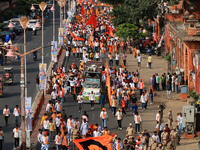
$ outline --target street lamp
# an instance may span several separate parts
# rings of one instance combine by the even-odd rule
[[[8,57],[15,57],[16,55],[20,56],[21,60],[21,79],[20,83],[21,91],[21,137],[22,145],[22,149],[25,150],[26,148],[25,149],[26,145],[25,146],[26,142],[25,129],[25,103],[24,86],[25,88],[24,83],[24,59],[26,55],[31,54],[31,53],[36,51],[42,48],[40,47],[38,48],[37,48],[26,53],[22,54],[16,52],[15,53],[13,49],[9,49],[7,54],[5,55]]]
[[[41,2],[39,5],[40,8],[42,12],[42,63],[44,63],[44,10],[46,9],[47,5],[45,2]]]
[[[62,28],[63,20],[62,22],[63,19],[63,15],[62,17],[63,13],[61,16],[62,8],[63,7],[64,7],[66,3],[66,1],[64,0],[59,0],[57,1],[59,6],[60,6],[60,28]]]
[[[20,19],[20,23],[21,25],[24,30],[24,53],[26,53],[26,29],[29,23],[28,18],[27,17],[23,17]],[[25,75],[25,97],[27,97],[27,79],[26,64],[26,55],[24,58]]]
[[[35,9],[34,5],[39,5],[40,8],[42,12],[42,63],[44,63],[44,10],[46,9],[47,5],[45,2],[41,2],[40,4],[32,4],[31,10],[34,11]]]
[[[55,0],[53,0],[53,4],[50,10],[53,12],[53,41],[55,41]]]

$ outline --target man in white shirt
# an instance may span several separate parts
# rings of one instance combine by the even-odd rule
[[[43,137],[42,132],[42,131],[43,130],[39,129],[38,137],[37,137],[39,145],[39,149],[41,149],[42,141],[42,135]]]
[[[138,54],[137,59],[138,64],[138,68],[140,68],[142,59],[140,55],[141,54]]]
[[[122,109],[119,108],[115,115],[116,118],[118,123],[118,129],[121,130],[122,130],[122,120],[123,114],[122,113]]]
[[[49,128],[49,121],[47,116],[43,122],[43,126],[44,130],[48,132]]]
[[[74,122],[75,124],[74,119],[73,120],[71,115],[70,115],[68,120],[67,121],[68,137],[68,138],[71,142],[71,132],[74,126]]]
[[[10,111],[7,105],[5,105],[5,108],[3,110],[3,114],[5,119],[6,125],[7,127],[8,123],[8,119],[10,115]]]
[[[141,96],[140,100],[142,104],[142,110],[145,110],[146,102],[147,102],[147,98],[144,92],[143,92]]]
[[[114,150],[122,150],[123,149],[123,145],[120,138],[118,138],[116,142],[115,140],[114,146],[113,144]]]
[[[49,136],[48,138],[47,133],[45,130],[44,135],[43,137],[42,135],[42,139],[41,142],[42,140],[42,145],[41,150],[49,150]]]
[[[62,103],[61,105],[60,100],[58,100],[55,106],[55,108],[57,112],[57,114],[61,113],[62,109]]]
[[[15,116],[15,120],[17,126],[18,124],[18,122],[20,114],[20,110],[17,104],[15,109],[14,107],[13,115]]]
[[[81,92],[80,91],[78,97],[77,95],[77,99],[79,106],[79,112],[81,112],[82,108],[82,104],[83,96]]]
[[[18,148],[19,146],[19,134],[20,128],[19,130],[18,126],[17,124],[13,130],[12,137],[14,137],[15,148]]]
[[[97,137],[102,135],[101,134],[98,129],[99,128],[95,126],[94,129],[95,127],[95,131],[93,133],[93,137]]]
[[[136,112],[134,117],[135,127],[135,132],[139,133],[140,131],[140,125],[142,121],[141,116],[137,113],[139,112]]]
[[[154,133],[151,138],[151,140],[152,142],[155,137],[157,143],[160,143],[159,136],[158,136],[156,131],[154,131]]]
[[[51,96],[54,106],[56,102],[56,100],[58,95],[55,89],[54,88],[51,94]]]
[[[100,118],[102,121],[102,126],[103,128],[107,127],[106,121],[108,120],[108,116],[106,110],[106,108],[102,108],[102,110],[100,114]]]
[[[61,132],[58,132],[58,133],[55,138],[55,142],[56,148],[57,150],[61,150],[62,146],[62,139]]]
[[[94,107],[95,95],[92,90],[91,93],[89,96],[89,100],[91,104],[91,109],[94,109]]]
[[[82,133],[82,136],[85,136],[89,128],[89,125],[87,121],[86,123],[86,119],[83,119],[83,123],[81,124],[81,128],[80,129]]]

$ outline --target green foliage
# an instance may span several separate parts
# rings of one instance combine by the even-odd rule
[[[111,15],[114,17],[113,21],[116,26],[120,25],[121,24],[128,23],[137,25],[139,27],[140,23],[140,19],[142,22],[146,22],[149,18],[152,19],[154,18],[152,17],[156,17],[157,13],[157,2],[154,0],[139,0],[141,1],[135,0],[123,0],[119,5],[115,5],[113,11]],[[109,4],[110,0],[104,0],[103,0],[104,2],[107,1]]]
[[[168,61],[169,62],[171,62],[171,54],[166,54],[168,55],[164,56],[164,59]]]
[[[193,91],[193,89],[189,91],[188,95],[196,101],[199,99],[199,95],[197,94],[195,94],[197,93]]]
[[[12,10],[7,10],[3,15],[4,20],[8,20],[17,16],[18,15],[26,15],[30,13],[31,11],[30,9],[32,4],[38,4],[42,2],[43,1],[48,1],[46,0],[18,0],[16,3],[16,7]]]
[[[101,2],[109,4],[114,5],[122,4],[125,0],[100,0]]]
[[[139,29],[138,31],[138,27],[133,24],[125,23],[126,24],[122,24],[117,27],[117,34],[116,32],[117,36],[121,37],[125,40],[127,40],[128,36],[130,38],[136,38],[140,36]]]

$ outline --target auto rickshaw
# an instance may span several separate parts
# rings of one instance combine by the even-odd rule
[[[3,82],[4,85],[9,85],[13,84],[13,68],[11,67],[7,67],[9,68],[4,68]]]

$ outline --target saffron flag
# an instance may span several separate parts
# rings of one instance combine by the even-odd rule
[[[106,84],[108,88],[108,95],[110,106],[111,104],[111,90],[110,81],[110,77],[108,65],[108,60],[106,60],[106,64],[107,72]]]
[[[91,5],[92,4],[93,4],[92,0],[89,0]]]
[[[72,36],[74,40],[80,41],[84,41],[84,39],[77,36],[71,32],[69,30],[70,35]]]
[[[85,24],[88,25],[93,25],[94,28],[98,27],[97,26],[95,15],[93,11],[92,11],[91,15],[87,23]]]
[[[111,146],[110,142],[114,135],[105,135],[103,136],[93,137],[82,139],[77,139],[73,140],[73,141],[78,148],[80,150],[112,150],[112,144]]]
[[[121,65],[124,69],[126,68],[123,63],[121,59],[119,58]]]
[[[83,5],[82,4],[81,10],[81,14],[84,15]]]

